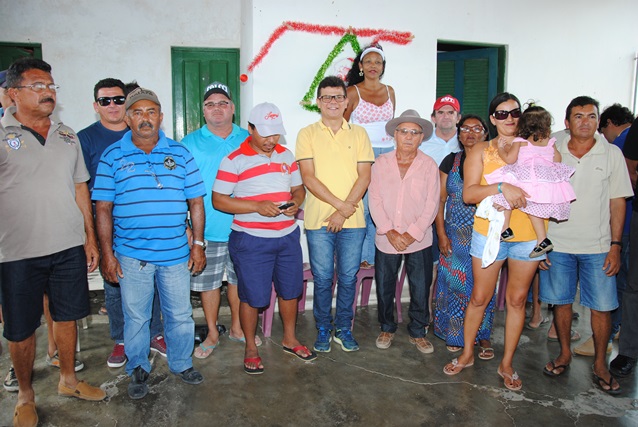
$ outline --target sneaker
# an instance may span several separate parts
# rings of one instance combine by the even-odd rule
[[[377,338],[376,341],[376,347],[380,349],[386,349],[390,347],[393,339],[394,337],[394,333],[385,332],[381,332]]]
[[[508,241],[514,238],[515,237],[512,229],[508,227],[508,228],[503,231],[500,236],[501,236],[501,241]]]
[[[15,374],[14,368],[15,367],[11,366],[4,381],[3,385],[6,390],[10,392],[18,392],[19,390],[19,386],[17,378]]]
[[[125,354],[125,349],[124,344],[118,344],[116,343],[113,348],[113,350],[107,360],[107,366],[110,368],[118,368],[123,366],[127,363],[127,358]]]
[[[417,337],[419,338],[410,337],[409,340],[410,343],[414,344],[419,351],[426,354],[429,354],[434,352],[434,348],[432,344],[424,337]]]
[[[330,352],[331,348],[330,343],[332,339],[331,330],[326,328],[319,328],[316,341],[315,341],[313,349],[318,352]]]
[[[150,345],[150,350],[159,353],[162,357],[167,357],[167,350],[166,343],[163,336],[162,335],[158,335],[152,339]]]
[[[136,400],[141,399],[148,394],[148,386],[146,382],[150,374],[144,370],[141,366],[137,366],[134,370],[131,376],[131,380],[128,386],[128,394],[130,398]]]
[[[335,342],[341,345],[343,351],[350,352],[359,350],[359,346],[349,329],[336,329],[334,338]]]
[[[59,359],[58,352],[56,351],[53,356],[54,357],[50,357],[47,353],[46,360],[47,365],[58,368],[59,370],[60,366],[60,362]],[[83,362],[79,361],[80,360],[75,359],[74,364],[74,368],[75,372],[81,371],[84,367],[84,366]]]
[[[591,357],[595,356],[594,344],[593,337],[591,337],[573,349],[574,353],[583,356],[587,356]],[[612,352],[612,344],[613,343],[609,342],[606,349],[606,353],[609,354]]]

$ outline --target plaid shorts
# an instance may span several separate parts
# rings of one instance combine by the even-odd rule
[[[232,262],[229,255],[227,242],[208,242],[206,254],[207,265],[201,274],[191,278],[191,291],[201,292],[219,289],[222,285],[223,274],[226,273],[228,283],[235,285],[237,284],[237,279]]]

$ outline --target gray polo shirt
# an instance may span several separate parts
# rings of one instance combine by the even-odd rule
[[[78,137],[73,130],[61,123],[52,123],[43,146],[30,131],[22,128],[14,116],[15,107],[9,107],[1,121],[0,134],[0,263],[49,255],[66,249],[84,244],[85,234],[83,217],[75,200],[75,184],[88,181],[89,175],[85,165]]]

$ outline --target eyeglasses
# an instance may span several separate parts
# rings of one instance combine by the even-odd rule
[[[96,101],[100,106],[104,107],[108,106],[112,102],[116,105],[121,105],[125,104],[126,98],[125,96],[116,96],[112,97],[99,97]]]
[[[23,88],[29,88],[35,92],[41,92],[45,90],[46,89],[48,89],[55,92],[60,89],[60,86],[56,84],[47,84],[39,82],[34,84],[19,86],[13,86],[18,89]]]
[[[394,130],[405,136],[409,134],[413,136],[419,135],[424,133],[421,131],[416,130],[414,129],[398,128]]]
[[[506,120],[510,114],[513,119],[519,118],[522,114],[520,108],[519,108],[514,109],[509,111],[505,110],[498,110],[493,113],[494,118],[498,120]]]
[[[231,104],[227,101],[221,101],[217,102],[208,102],[204,104],[204,107],[210,109],[212,109],[216,107],[216,106],[222,109],[226,109]]]
[[[321,96],[317,98],[323,102],[323,103],[328,104],[334,100],[339,103],[344,102],[347,96],[343,95],[323,95],[325,96]]]
[[[470,132],[479,134],[480,133],[484,133],[484,128],[481,126],[478,125],[470,127],[468,126],[463,126],[459,128],[460,132],[464,133],[468,133]]]
[[[148,168],[144,172],[149,174],[153,177],[156,182],[156,187],[159,189],[163,189],[163,185],[159,179],[157,175],[151,162],[147,160],[147,164]]]

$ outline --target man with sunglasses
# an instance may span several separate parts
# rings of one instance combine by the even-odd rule
[[[333,277],[336,262],[337,276],[337,306],[334,321],[335,334],[334,339],[347,352],[359,350],[359,346],[352,335],[353,309],[356,281],[366,227],[361,200],[370,182],[371,166],[374,161],[374,155],[368,135],[362,127],[348,123],[343,116],[347,103],[346,89],[343,81],[334,75],[323,79],[318,86],[316,101],[321,113],[321,118],[318,122],[304,128],[298,134],[296,146],[296,158],[299,164],[303,182],[309,192],[307,199],[304,220],[308,242],[310,261],[314,282],[313,310],[318,334],[313,350],[320,352],[329,352],[332,338],[333,320],[331,312]]]
[[[123,138],[106,149],[101,158],[92,195],[96,203],[96,216],[101,255],[101,271],[107,281],[120,284],[124,317],[124,340],[127,358],[126,373],[132,377],[127,391],[131,399],[142,399],[148,392],[147,380],[152,367],[148,359],[150,336],[148,324],[151,319],[154,292],[157,287],[161,302],[161,311],[165,328],[169,369],[189,385],[203,382],[203,376],[193,368],[191,355],[194,341],[194,325],[190,300],[190,276],[200,274],[205,265],[204,220],[203,196],[207,194],[200,173],[190,152],[182,145],[166,137],[160,128],[163,117],[160,101],[155,93],[147,89],[139,88],[129,94],[125,102],[126,111],[125,120],[130,129]],[[192,222],[193,244],[189,245],[186,230],[187,212]]]
[[[89,179],[77,136],[73,130],[50,117],[56,105],[56,91],[60,87],[53,82],[50,65],[42,60],[28,57],[17,60],[10,67],[7,74],[7,89],[16,106],[9,107],[1,121],[0,132],[0,209],[0,243],[1,289],[3,304],[4,335],[9,341],[9,347],[19,387],[13,421],[14,425],[38,425],[32,378],[35,349],[35,333],[42,317],[44,292],[48,294],[60,364],[58,394],[96,401],[102,400],[107,396],[103,390],[78,380],[74,370],[74,359],[77,334],[76,321],[90,314],[87,273],[96,269],[99,256],[91,211],[90,195],[86,183]]]
[[[207,264],[202,274],[191,278],[191,290],[200,294],[204,314],[208,328],[208,333],[204,341],[195,348],[194,356],[201,359],[209,357],[219,343],[219,332],[216,326],[220,307],[222,280],[225,272],[228,284],[227,295],[231,313],[231,326],[228,339],[235,342],[245,342],[239,318],[240,302],[237,289],[237,277],[228,250],[228,241],[234,215],[215,209],[212,204],[212,197],[206,197],[204,201],[206,224],[204,236],[206,240],[206,254]],[[249,136],[249,132],[233,123],[235,108],[228,86],[218,81],[210,84],[205,88],[203,96],[203,113],[206,124],[199,129],[186,135],[181,141],[191,152],[200,170],[207,189],[212,189],[220,164],[225,157],[238,148]],[[255,335],[255,345],[262,345],[260,337]]]
[[[98,81],[94,87],[94,97],[93,108],[99,116],[99,120],[82,130],[78,132],[85,163],[91,176],[88,182],[89,190],[92,192],[99,161],[105,149],[122,138],[129,129],[124,119],[125,112],[126,86],[120,79],[107,78]],[[124,344],[124,321],[120,288],[118,284],[104,281],[105,304],[109,322],[110,334],[115,343],[112,351],[107,360],[107,366],[111,368],[118,368],[124,366],[126,359]],[[152,339],[150,345],[151,350],[166,357],[166,348],[160,316],[159,300],[156,295],[154,302],[153,314],[150,326]]]

